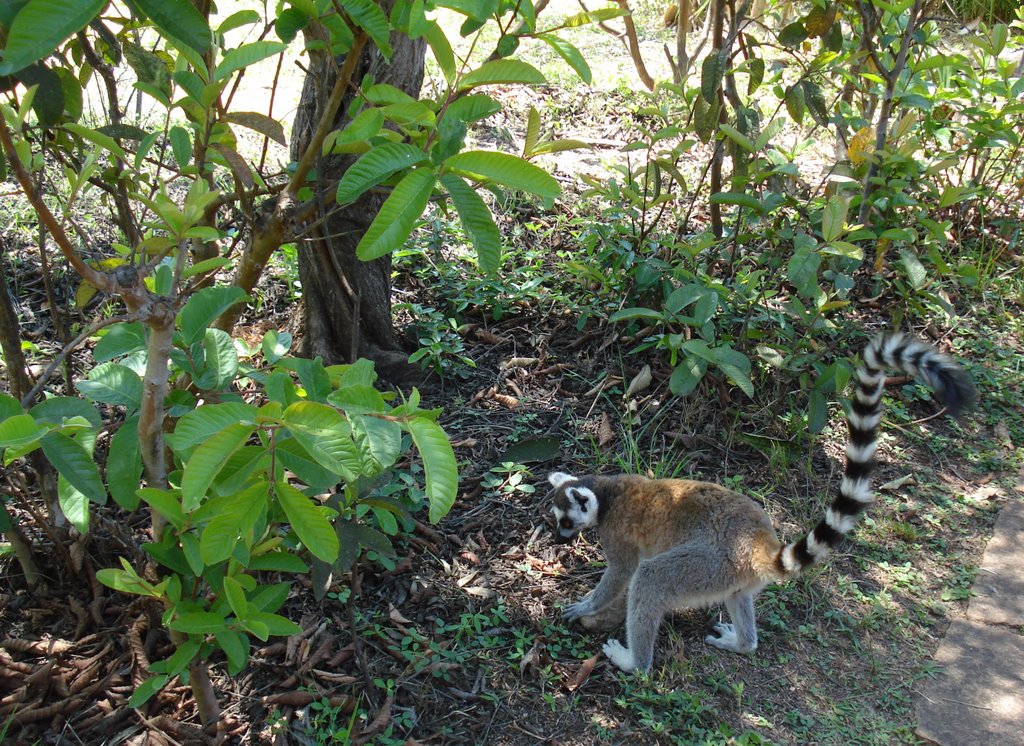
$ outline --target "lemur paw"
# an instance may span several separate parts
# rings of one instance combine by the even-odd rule
[[[583,617],[592,615],[595,612],[588,598],[568,605],[563,609],[563,615],[567,621],[573,621]]]
[[[630,672],[636,669],[636,662],[633,653],[621,644],[618,640],[611,639],[603,645],[603,652],[616,667],[626,672]]]
[[[715,630],[719,636],[710,635],[705,638],[705,642],[721,649],[739,653],[752,653],[756,646],[752,647],[744,647],[739,643],[734,625],[722,622],[714,625]]]

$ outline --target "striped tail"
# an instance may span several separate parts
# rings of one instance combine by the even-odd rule
[[[976,393],[964,370],[950,358],[917,339],[898,333],[880,335],[870,342],[863,353],[863,362],[856,372],[857,385],[848,420],[849,439],[846,449],[846,465],[838,496],[827,510],[824,519],[807,535],[781,548],[776,562],[783,575],[792,576],[826,557],[854,527],[861,512],[873,502],[870,480],[877,443],[877,432],[882,413],[882,400],[886,368],[897,369],[913,375],[929,385],[951,415],[956,416],[975,401]]]

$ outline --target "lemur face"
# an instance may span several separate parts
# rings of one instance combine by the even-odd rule
[[[591,489],[581,484],[580,480],[566,473],[556,472],[549,475],[548,481],[554,487],[552,511],[556,522],[554,537],[558,543],[566,543],[584,530],[597,525],[598,519],[598,498]]]

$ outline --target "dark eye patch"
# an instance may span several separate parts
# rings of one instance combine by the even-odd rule
[[[572,526],[572,521],[567,517],[563,517],[559,523],[560,527],[564,529],[570,529]]]

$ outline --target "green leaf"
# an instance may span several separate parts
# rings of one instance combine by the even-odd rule
[[[242,621],[245,625],[259,624],[264,626],[268,634],[274,636],[289,636],[301,633],[303,631],[301,626],[294,622],[280,615],[255,611],[251,611]]]
[[[288,47],[281,42],[261,41],[256,41],[228,51],[213,72],[213,82],[219,81],[228,77],[237,71],[257,63],[262,60],[281,53]]]
[[[575,46],[560,38],[551,34],[541,34],[536,37],[547,43],[550,47],[570,65],[584,83],[590,84],[592,80],[591,70],[581,52]]]
[[[224,651],[228,661],[228,671],[231,676],[235,676],[243,670],[248,662],[249,654],[249,640],[245,634],[234,630],[226,630],[222,632],[215,633],[215,639],[218,646]]]
[[[392,50],[389,42],[391,27],[387,17],[381,9],[379,5],[371,0],[341,0],[341,4],[354,22],[365,30],[385,58],[391,60]]]
[[[463,225],[471,239],[477,251],[479,267],[488,275],[495,275],[500,267],[501,253],[501,242],[500,233],[494,222],[492,214],[483,199],[460,177],[454,174],[444,174],[441,178],[441,183],[447,191]]]
[[[227,389],[234,380],[238,372],[239,366],[238,352],[230,335],[220,329],[208,328],[204,340],[204,347],[206,372],[212,376],[212,384],[202,387],[209,389]]]
[[[139,498],[166,519],[176,529],[180,531],[185,524],[185,515],[181,508],[180,495],[177,491],[174,492],[152,488],[143,488],[137,491]]]
[[[160,674],[151,677],[142,682],[133,692],[128,701],[128,706],[132,708],[140,708],[150,699],[156,694],[170,681],[171,677],[165,674]]]
[[[765,71],[765,63],[763,58],[757,57],[749,60],[748,67],[749,77],[747,91],[747,95],[751,96],[763,82]]]
[[[282,465],[291,472],[305,485],[319,489],[328,489],[338,484],[339,478],[337,473],[326,468],[303,447],[299,441],[294,438],[278,438],[276,448],[276,456]]]
[[[456,72],[456,67],[454,55],[451,45],[437,21],[429,20],[422,32],[430,47],[434,57],[445,78],[446,82],[450,84],[455,80]]]
[[[200,340],[204,335],[208,327],[226,310],[247,297],[244,291],[235,286],[219,286],[202,289],[193,294],[177,316],[177,324],[186,345],[190,345]]]
[[[125,406],[130,412],[137,410],[141,403],[143,391],[142,379],[131,369],[116,363],[108,362],[97,366],[88,373],[87,379],[78,381],[75,385],[84,396],[93,401],[108,404]]]
[[[725,347],[717,347],[712,349],[712,354],[715,365],[749,397],[754,397],[754,388],[749,376],[751,365],[750,360],[741,352]]]
[[[42,448],[47,458],[58,472],[63,477],[75,488],[95,503],[106,504],[107,495],[96,464],[91,454],[77,441],[61,433],[51,432],[44,435],[41,439]]]
[[[174,431],[167,439],[173,450],[180,455],[199,443],[203,442],[232,424],[241,423],[254,426],[259,409],[254,406],[238,402],[226,402],[218,404],[207,404],[181,417],[178,421]]]
[[[159,28],[201,54],[205,54],[209,49],[211,41],[211,32],[206,21],[190,0],[130,0],[130,4],[142,10],[154,23]]]
[[[244,445],[253,432],[254,426],[242,423],[237,423],[227,427],[198,446],[185,465],[181,483],[183,511],[188,512],[195,510],[206,496],[210,486],[231,455]]]
[[[808,33],[804,25],[801,21],[795,21],[781,29],[778,34],[778,42],[782,45],[789,48],[795,48],[808,38]]]
[[[213,612],[189,612],[181,614],[167,624],[168,628],[177,631],[198,635],[215,634],[227,629],[225,617]]]
[[[7,418],[0,423],[0,448],[21,448],[38,440],[46,431],[40,428],[31,414],[21,413]]]
[[[399,248],[410,235],[416,223],[422,215],[432,193],[436,177],[435,171],[427,168],[412,170],[403,177],[390,194],[359,243],[356,250],[358,258],[364,261],[370,261],[390,253]]]
[[[249,605],[246,599],[245,590],[239,582],[231,577],[225,577],[223,581],[223,586],[224,594],[232,611],[237,617],[241,618],[247,615]]]
[[[552,176],[542,169],[516,156],[494,151],[483,151],[475,150],[457,154],[447,159],[444,164],[445,168],[458,172],[471,178],[487,180],[507,187],[521,190],[546,198],[556,198],[560,193],[560,186]]]
[[[131,323],[119,323],[112,326],[99,340],[93,349],[93,357],[98,362],[103,362],[145,349],[146,344],[143,326],[140,321]]]
[[[677,396],[686,396],[694,390],[706,373],[708,365],[707,361],[694,355],[688,355],[673,371],[669,381],[669,386],[672,393]]]
[[[817,274],[821,264],[821,256],[815,251],[803,247],[796,250],[790,260],[787,267],[787,277],[802,296],[809,298],[815,297],[821,292],[817,282]]]
[[[225,561],[233,554],[236,545],[240,539],[245,540],[261,514],[265,511],[269,485],[265,481],[253,485],[239,493],[216,498],[206,503],[196,515],[197,522],[209,514],[214,514],[200,535],[199,554],[203,562],[208,566],[213,566]],[[252,540],[248,539],[246,545],[250,545]]]
[[[458,484],[458,469],[453,450],[447,436],[441,427],[434,421],[421,416],[410,419],[403,424],[411,436],[422,459],[426,481],[425,489],[429,505],[429,520],[435,524],[449,512],[457,494]]]
[[[282,418],[294,437],[315,460],[325,468],[350,480],[357,477],[361,464],[361,457],[352,439],[350,426],[343,416],[332,407],[315,402],[301,401],[289,406],[285,411]]]
[[[712,50],[705,58],[702,64],[701,81],[701,96],[710,106],[718,103],[718,96],[726,70],[726,54],[718,50]]]
[[[307,14],[294,7],[289,7],[280,12],[275,21],[275,30],[279,38],[286,43],[291,43],[302,30],[308,25],[310,18]]]
[[[741,206],[759,213],[765,212],[765,205],[758,199],[752,195],[739,192],[720,192],[711,195],[710,202],[716,204],[725,204]]]
[[[50,127],[56,124],[62,117],[65,107],[64,87],[58,74],[41,63],[28,66],[21,70],[16,76],[21,83],[27,87],[38,86],[32,101],[32,109],[36,114],[39,123],[43,126]]]
[[[397,423],[370,415],[354,415],[352,419],[354,432],[365,457],[364,474],[374,477],[394,465],[402,451],[402,441],[401,428]]]
[[[652,309],[640,307],[632,307],[619,310],[609,317],[609,322],[614,323],[618,321],[640,319],[656,322],[660,322],[665,320],[665,316],[659,311]]]
[[[466,123],[472,123],[486,118],[501,110],[501,104],[493,98],[485,94],[471,94],[460,97],[450,104],[444,114],[445,118],[451,117]]]
[[[546,79],[542,73],[530,64],[519,60],[511,60],[501,59],[486,62],[476,69],[468,73],[459,81],[458,90],[463,91],[484,85],[503,83],[513,83],[533,85],[546,84]]]
[[[818,85],[809,79],[804,78],[799,85],[803,90],[807,108],[813,119],[819,126],[827,127],[830,122],[830,118],[826,106],[824,95]]]
[[[89,500],[86,495],[72,486],[62,475],[58,480],[58,501],[62,512],[65,517],[80,533],[85,534],[89,533]]]
[[[909,249],[904,248],[900,250],[901,262],[906,272],[911,285],[915,290],[919,290],[928,284],[928,278],[927,271],[916,254]]]
[[[113,138],[98,131],[84,126],[74,122],[65,122],[62,126],[63,129],[76,135],[123,159],[128,160],[127,156],[124,150]]]
[[[321,510],[311,502],[309,498],[293,487],[285,482],[277,482],[275,491],[279,502],[296,534],[309,551],[316,557],[327,563],[332,563],[337,558],[340,544],[334,529]]]
[[[107,460],[107,482],[111,495],[117,504],[129,511],[134,511],[139,503],[138,491],[141,485],[141,476],[143,469],[140,444],[138,437],[138,416],[134,416],[125,421],[111,439]]]
[[[253,557],[248,566],[249,571],[269,571],[291,573],[305,573],[310,569],[300,557],[283,551],[275,551]]]
[[[179,168],[184,168],[190,163],[192,156],[192,145],[191,138],[188,131],[184,128],[180,126],[174,126],[169,129],[168,135],[171,145],[173,155]]]
[[[21,70],[31,64],[48,56],[62,42],[86,26],[107,5],[107,0],[30,0],[27,4],[18,11],[7,34],[0,70],[0,75],[8,75]]]
[[[849,201],[836,193],[829,199],[822,213],[822,236],[825,242],[832,242],[839,237],[843,232],[845,225],[848,211]]]
[[[784,102],[787,110],[794,122],[801,124],[803,120],[806,108],[805,97],[805,92],[802,86],[796,84],[788,87],[785,92],[784,97]]]
[[[286,355],[292,344],[292,335],[288,332],[281,332],[272,329],[267,331],[261,343],[261,350],[267,363],[272,365]]]
[[[339,206],[352,203],[369,188],[381,183],[397,172],[410,168],[427,160],[427,155],[419,148],[403,143],[386,143],[375,147],[358,158],[344,173],[337,189],[337,202]]]
[[[756,148],[755,143],[748,137],[732,126],[726,123],[721,123],[719,127],[721,131],[738,145],[748,152],[755,152]]]

